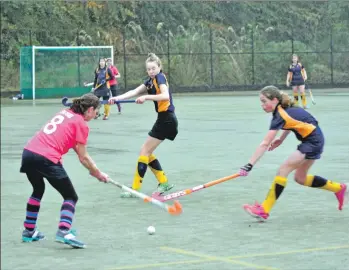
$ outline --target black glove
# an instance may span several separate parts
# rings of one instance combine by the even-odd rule
[[[252,170],[253,166],[253,165],[249,163],[240,168],[240,172],[239,172],[241,176],[247,176],[250,171]]]

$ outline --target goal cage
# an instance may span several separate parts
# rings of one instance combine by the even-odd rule
[[[80,96],[90,91],[90,87],[84,87],[85,82],[89,83],[94,81],[94,72],[98,66],[98,62],[100,58],[113,58],[113,46],[69,46],[65,47],[37,46],[32,46],[28,47],[22,47],[20,53],[20,90],[25,99],[52,98],[56,98],[65,96],[70,97]]]

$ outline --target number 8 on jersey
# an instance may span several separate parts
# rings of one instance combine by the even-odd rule
[[[57,129],[57,125],[61,124],[64,120],[65,119],[63,115],[57,115],[51,119],[51,121],[44,126],[43,131],[44,133],[49,135],[50,134],[54,133]]]

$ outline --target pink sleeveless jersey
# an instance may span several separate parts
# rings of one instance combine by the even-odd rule
[[[78,143],[82,144],[86,144],[87,142],[89,132],[89,128],[84,120],[82,115],[75,113],[69,109],[65,109],[56,114],[51,120],[47,122],[45,126],[38,132],[30,140],[24,148],[45,157],[54,163],[62,162],[62,156],[65,154]]]

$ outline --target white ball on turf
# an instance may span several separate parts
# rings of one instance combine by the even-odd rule
[[[150,225],[147,229],[147,231],[149,235],[153,235],[155,232],[155,227],[151,226]]]

